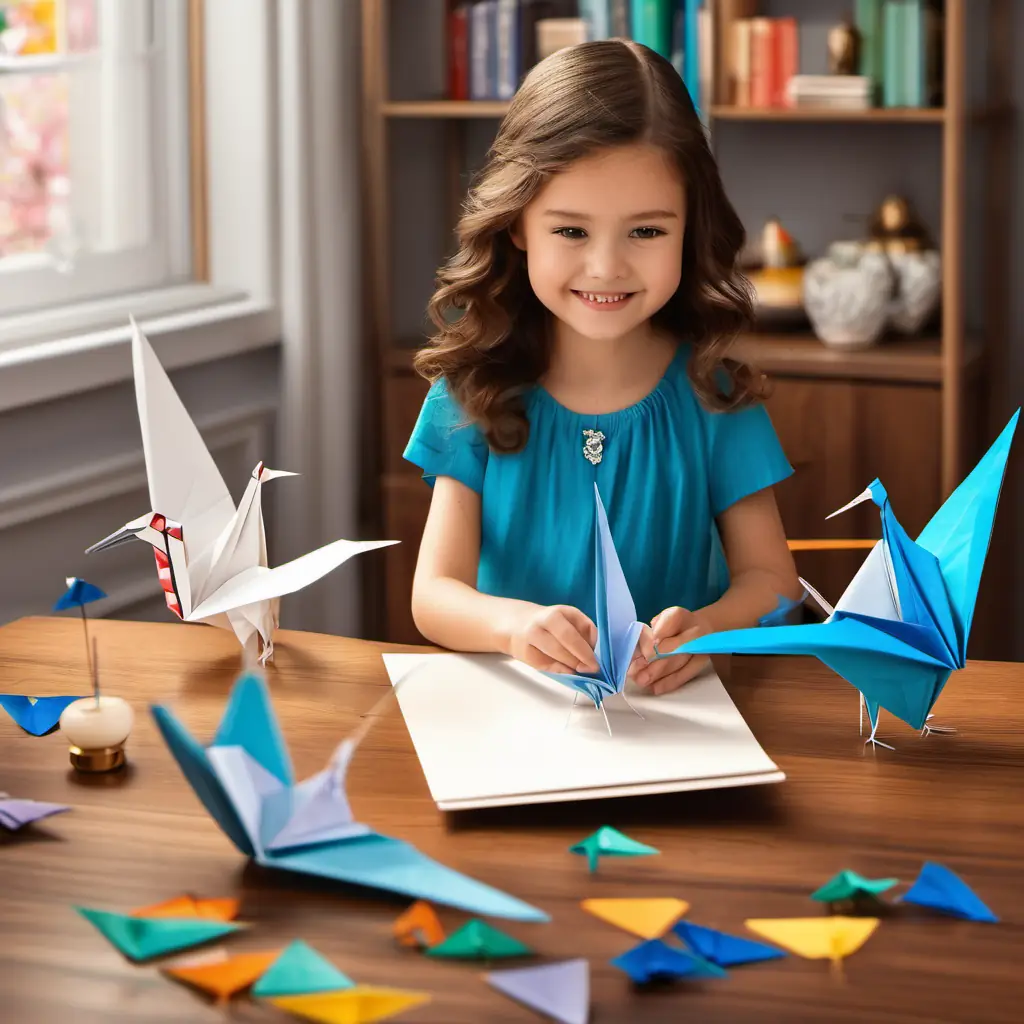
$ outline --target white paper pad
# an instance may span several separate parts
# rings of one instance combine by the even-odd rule
[[[433,799],[441,810],[450,810],[740,786],[783,781],[785,777],[760,746],[712,668],[672,694],[653,697],[631,692],[628,699],[645,718],[636,717],[619,694],[604,702],[613,733],[609,737],[602,714],[582,695],[572,711],[573,691],[514,660],[497,654],[382,654]]]

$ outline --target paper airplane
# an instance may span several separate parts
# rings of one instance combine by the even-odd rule
[[[279,955],[281,951],[243,953],[230,956],[223,950],[186,961],[180,961],[162,968],[166,975],[207,993],[223,1001],[249,987],[266,972]]]
[[[251,672],[235,682],[217,733],[209,747],[202,747],[167,708],[158,704],[151,709],[160,732],[194,792],[238,850],[262,865],[389,891],[489,916],[544,921],[550,917],[535,907],[437,863],[406,842],[374,832],[369,826],[354,821],[346,797],[344,775],[355,746],[351,741],[342,742],[327,768],[296,785],[288,751],[273,711],[264,679]]]
[[[281,954],[253,986],[251,994],[257,997],[273,997],[314,994],[338,991],[354,987],[355,983],[347,976],[302,940],[294,940]]]
[[[636,984],[674,980],[696,980],[726,977],[726,972],[719,967],[689,952],[673,948],[659,939],[652,939],[641,943],[611,961],[612,965],[627,973]]]
[[[263,483],[279,477],[296,475],[257,464],[237,509],[213,458],[147,340],[133,319],[132,352],[136,394],[152,509],[87,549],[91,554],[137,538],[153,546],[158,575],[168,608],[180,619],[232,629],[248,654],[254,657],[262,643],[261,663],[271,659],[280,598],[314,583],[353,556],[398,542],[338,540],[276,567],[269,568],[261,500]]]
[[[652,939],[662,937],[689,908],[689,904],[683,900],[672,898],[592,898],[581,901],[581,908],[605,921],[643,938]]]
[[[45,735],[56,727],[63,711],[68,705],[81,698],[81,696],[70,696],[42,697],[13,694],[0,694],[0,704],[17,724],[26,732],[36,736]]]
[[[511,957],[532,955],[531,949],[519,940],[479,920],[471,920],[441,942],[428,948],[426,952],[428,956],[453,959],[481,959],[486,960]]]
[[[929,714],[953,670],[964,667],[981,575],[989,544],[1009,451],[1019,416],[1019,408],[991,447],[913,541],[898,522],[881,482],[875,479],[864,492],[835,514],[869,499],[880,509],[882,536],[834,608],[818,598],[829,617],[822,623],[724,631],[690,640],[671,653],[805,654],[815,656],[860,690],[872,724],[871,743],[875,741],[880,707],[916,729],[924,729]]]
[[[268,998],[267,1002],[290,1013],[323,1024],[366,1024],[386,1019],[412,1008],[429,1002],[431,998],[429,993],[397,989],[357,986],[342,991],[326,993],[275,997]]]
[[[503,994],[546,1017],[563,1024],[587,1024],[589,1016],[590,992],[589,962],[583,958],[528,967],[489,972],[484,977],[488,984]]]
[[[901,901],[927,907],[949,915],[975,921],[994,923],[1000,920],[960,877],[948,868],[933,862],[926,862],[911,888],[901,897]]]
[[[596,872],[600,856],[643,856],[659,854],[657,849],[632,839],[611,826],[603,826],[589,836],[569,848],[570,853],[587,856],[590,872]]]
[[[598,666],[598,672],[584,675],[548,672],[543,674],[575,690],[573,706],[581,693],[590,698],[603,715],[610,736],[611,728],[604,706],[604,698],[621,693],[625,701],[638,717],[643,717],[629,702],[624,693],[627,675],[643,626],[636,619],[636,610],[616,551],[600,493],[595,482],[595,582],[598,638],[595,653]]]
[[[241,928],[240,924],[192,918],[145,918],[77,906],[73,908],[93,925],[128,958],[134,961],[141,961],[191,947],[220,938]]]
[[[132,917],[162,918],[166,917],[181,918],[198,918],[217,921],[230,921],[236,917],[239,909],[239,900],[232,898],[198,899],[190,895],[182,895],[168,900],[138,908],[131,912]]]
[[[852,871],[842,870],[812,894],[811,898],[817,901],[831,903],[862,899],[876,899],[882,894],[898,884],[899,880],[894,878],[868,879]]]
[[[783,958],[787,955],[784,951],[766,944],[680,920],[671,930],[696,954],[705,960],[723,968]]]
[[[772,942],[789,950],[799,956],[810,959],[828,959],[836,963],[858,950],[877,928],[880,922],[878,918],[855,918],[838,916],[819,918],[791,919],[752,919],[745,922],[749,929]]]
[[[393,929],[394,935],[402,945],[428,948],[444,941],[445,933],[436,913],[429,903],[421,900],[415,902],[394,922]]]
[[[14,798],[5,793],[0,793],[0,826],[10,831],[16,831],[26,825],[69,810],[70,806],[53,803],[24,799]]]

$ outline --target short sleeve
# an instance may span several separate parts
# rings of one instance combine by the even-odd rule
[[[713,516],[718,516],[742,498],[777,483],[792,474],[793,470],[786,457],[766,409],[761,404],[739,410],[707,413],[710,488]]]
[[[482,492],[484,477],[489,450],[485,439],[476,426],[465,417],[442,379],[432,385],[426,397],[403,455],[406,460],[422,469],[424,480],[432,486],[437,476],[448,476],[458,480],[478,493]]]

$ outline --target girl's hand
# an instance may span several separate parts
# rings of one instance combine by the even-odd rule
[[[707,655],[678,654],[645,664],[658,650],[670,652],[686,642],[707,633],[707,629],[694,613],[681,607],[670,607],[656,616],[649,627],[645,626],[629,673],[637,685],[656,695],[672,692],[701,673],[711,661]]]
[[[546,606],[523,604],[513,613],[505,632],[507,654],[538,670],[567,674],[594,673],[598,668],[594,648],[597,641],[597,627],[581,610],[566,605]]]

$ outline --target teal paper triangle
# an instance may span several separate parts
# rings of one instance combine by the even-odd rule
[[[442,942],[431,947],[426,951],[428,956],[447,958],[474,959],[488,959],[529,955],[533,952],[520,941],[479,920],[474,919],[468,922]]]
[[[569,848],[571,853],[587,856],[591,872],[596,871],[599,856],[637,856],[652,855],[660,853],[658,849],[634,840],[612,826],[603,826],[589,836]]]
[[[251,988],[252,995],[259,997],[269,997],[311,994],[342,990],[354,987],[353,981],[302,940],[294,940]]]
[[[130,960],[141,961],[204,943],[238,930],[241,926],[237,923],[215,921],[196,918],[138,918],[127,915],[77,906],[73,908],[89,921]]]
[[[864,896],[876,897],[899,883],[897,878],[869,879],[849,870],[842,870],[811,895],[811,899],[822,902],[835,902],[853,899]]]
[[[265,680],[257,674],[251,673],[239,678],[233,686],[225,712],[212,744],[214,746],[240,746],[265,769],[287,786],[295,785],[294,774],[287,747],[272,705]]]

